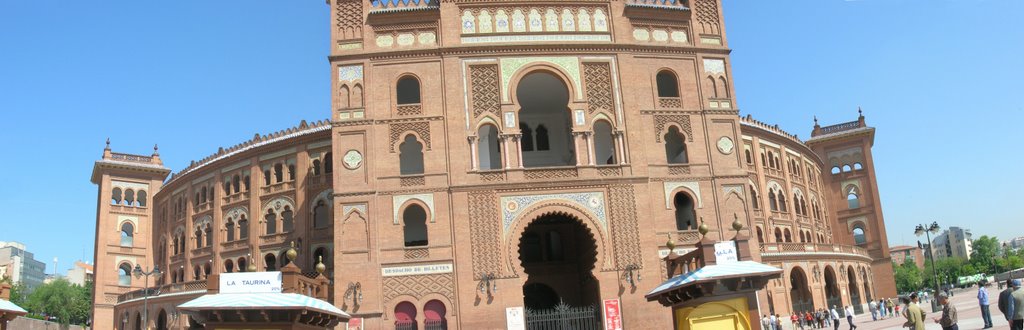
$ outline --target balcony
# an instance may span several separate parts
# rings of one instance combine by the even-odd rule
[[[235,193],[231,195],[223,197],[225,205],[226,204],[230,204],[241,201],[250,199],[250,192],[248,191],[243,191],[245,192]]]
[[[260,235],[260,245],[272,245],[281,243],[285,242],[289,234],[288,232],[283,232],[279,233],[265,235]]]
[[[286,191],[293,190],[295,185],[294,180],[292,181],[285,181],[272,184],[268,186],[261,187],[262,195],[267,195],[281,192]]]
[[[815,256],[827,258],[839,258],[843,259],[858,258],[870,260],[872,259],[867,250],[856,246],[826,244],[804,243],[765,243],[761,245],[762,257],[765,259],[785,259],[790,256]]]
[[[658,107],[662,109],[681,109],[682,107],[681,99],[677,97],[658,97]]]
[[[243,249],[248,247],[248,240],[244,239],[240,239],[234,241],[224,242],[220,243],[222,247],[222,252],[227,252],[239,250]]]
[[[168,284],[158,287],[148,288],[150,297],[174,293],[191,292],[204,293],[207,289],[207,280],[198,280],[194,281]],[[131,300],[144,298],[146,289],[139,289],[122,294],[118,296],[117,302],[120,303]]]

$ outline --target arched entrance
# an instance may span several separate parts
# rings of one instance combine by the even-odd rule
[[[848,283],[851,305],[853,306],[855,314],[863,314],[863,307],[861,302],[861,298],[860,291],[857,284],[857,277],[853,267],[847,267]]]
[[[542,215],[536,218],[525,227],[519,239],[518,249],[520,262],[526,275],[526,280],[522,289],[524,304],[527,309],[527,328],[542,327],[552,320],[572,320],[597,324],[597,310],[601,300],[599,282],[593,274],[598,258],[598,248],[595,236],[581,220],[566,214],[556,213]]]
[[[869,283],[867,272],[862,269],[862,273],[864,293],[867,299],[866,301],[869,302],[873,300],[872,293],[872,292],[869,286],[870,281]]]
[[[526,75],[517,83],[516,98],[520,107],[519,116],[519,123],[522,134],[521,145],[524,167],[562,166],[575,165],[576,161],[575,152],[575,144],[571,135],[572,129],[572,123],[568,106],[569,100],[569,91],[565,82],[553,73],[539,69]]]
[[[825,266],[825,291],[827,304],[826,308],[832,308],[834,307],[838,309],[843,307],[839,288],[837,283],[837,279],[835,271],[831,266]]]
[[[157,318],[156,327],[157,330],[166,330],[168,329],[167,320],[167,315],[165,310],[160,310],[160,311]]]
[[[809,287],[806,275],[802,268],[798,267],[795,267],[791,270],[789,279],[790,287],[789,291],[791,300],[792,312],[805,312],[814,310],[813,298]]]

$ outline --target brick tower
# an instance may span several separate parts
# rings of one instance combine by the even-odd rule
[[[155,146],[152,156],[146,156],[111,152],[109,139],[101,160],[95,161],[91,182],[98,185],[95,251],[95,274],[92,318],[94,329],[114,329],[119,320],[114,314],[114,307],[119,294],[143,287],[143,282],[131,276],[131,271],[138,264],[147,270],[152,267],[151,237],[153,213],[150,205],[152,198],[160,189],[164,179],[171,171],[162,164]]]
[[[830,204],[835,207],[837,215],[836,223],[832,228],[836,243],[856,245],[868,250],[873,260],[872,269],[854,270],[852,274],[844,274],[840,276],[858,276],[858,281],[870,277],[876,285],[873,291],[865,290],[866,298],[893,297],[897,294],[893,277],[893,272],[879,192],[876,180],[873,156],[871,151],[874,142],[875,128],[867,126],[862,112],[858,108],[859,118],[854,121],[823,127],[819,126],[816,119],[811,139],[806,142],[824,162],[831,174],[822,174]]]

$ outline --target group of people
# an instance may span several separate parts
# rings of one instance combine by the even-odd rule
[[[892,299],[881,299],[877,301],[873,301],[869,302],[869,310],[872,316],[873,321],[881,319],[886,319],[897,316],[899,312],[900,306],[894,303]]]
[[[792,329],[814,329],[832,327],[839,330],[841,318],[836,306],[832,306],[830,310],[822,308],[812,312],[808,311],[795,313],[790,316],[790,322],[792,325]],[[764,330],[783,330],[783,318],[779,314],[771,315],[765,314],[761,320],[761,328]],[[854,309],[850,306],[846,306],[844,313],[851,330],[858,328],[853,321]]]
[[[1015,330],[1024,330],[1024,289],[1021,289],[1021,279],[1013,279],[1006,282],[1007,288],[999,293],[998,307],[1010,325],[1010,329]],[[991,317],[988,312],[987,304],[982,305],[983,318],[985,318],[985,323],[986,327],[991,327]],[[980,302],[980,292],[979,294],[979,303]],[[987,294],[985,303],[987,303]]]
[[[914,293],[908,298],[901,298],[901,303],[906,305],[903,315],[907,320],[903,325],[904,328],[909,328],[913,330],[924,330],[927,317],[927,313],[920,307],[919,295]],[[958,317],[956,307],[950,303],[949,294],[942,292],[936,296],[938,304],[942,306],[942,312],[940,316],[933,318],[933,322],[937,323],[945,330],[958,330]]]

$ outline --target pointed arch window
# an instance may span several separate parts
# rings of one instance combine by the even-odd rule
[[[787,205],[785,197],[785,194],[780,191],[778,195],[779,203],[779,210],[782,212],[787,212]]]
[[[233,219],[228,219],[227,223],[225,224],[226,240],[226,241],[230,242],[235,240],[235,224]]]
[[[519,123],[522,135],[521,142],[521,151],[534,151],[534,145],[533,132],[529,125],[523,122]]]
[[[404,138],[404,142],[399,146],[400,154],[400,175],[418,175],[424,173],[424,162],[423,157],[422,144],[418,141],[414,135],[410,134]]]
[[[593,131],[594,135],[593,140],[595,156],[595,164],[602,165],[612,165],[616,163],[613,130],[611,124],[603,119],[594,123]]]
[[[286,205],[281,213],[283,232],[290,232],[294,229],[293,212],[290,207]]]
[[[146,207],[147,205],[147,196],[148,198],[146,191],[140,189],[137,193],[137,206],[142,207]]]
[[[130,265],[126,263],[122,263],[118,269],[118,286],[131,286],[131,276],[132,269]]]
[[[482,125],[478,131],[477,151],[478,165],[481,170],[486,170],[501,169],[502,166],[500,141],[498,139],[498,129],[493,125]]]
[[[672,164],[684,164],[688,163],[687,149],[683,135],[676,126],[671,126],[664,137],[665,141],[665,148],[667,163]]]
[[[550,150],[550,142],[549,138],[548,129],[542,124],[538,126],[536,132],[536,149],[539,151],[545,151]]]
[[[856,226],[852,231],[855,244],[860,245],[866,243],[866,236],[865,231],[862,227],[858,226]]]
[[[121,225],[120,232],[121,238],[120,245],[125,247],[129,247],[133,246],[134,234],[134,226],[130,222],[126,222]]]
[[[674,199],[675,212],[676,226],[677,230],[689,230],[697,228],[694,200],[687,194],[680,192],[675,194]]]
[[[268,210],[267,214],[264,217],[265,222],[266,230],[265,229],[267,235],[276,234],[277,232],[277,215],[272,210]]]
[[[759,196],[757,192],[754,188],[753,185],[749,185],[750,192],[751,198],[751,202],[753,209],[758,210],[760,209],[760,203]]]
[[[428,246],[428,237],[426,223],[427,214],[425,210],[419,205],[414,204],[409,206],[404,210],[402,215],[404,224],[403,228],[405,247]]]
[[[111,204],[113,205],[117,205],[121,204],[122,200],[122,190],[119,188],[113,188],[111,195]]]
[[[212,229],[213,229],[211,225],[206,225],[205,230],[205,246],[209,247],[213,245],[213,240]]]
[[[768,196],[770,204],[770,210],[774,212],[775,212],[779,210],[775,192],[773,189],[769,189],[769,194]]]
[[[324,200],[318,200],[313,210],[314,224],[314,228],[326,228],[329,223],[329,216],[327,206]]]
[[[860,208],[859,193],[855,186],[850,186],[847,191],[847,200],[849,208],[851,209]]]
[[[245,215],[241,215],[241,216],[238,222],[239,232],[238,236],[240,240],[244,240],[248,238],[249,236],[249,222],[246,218]]]
[[[135,195],[133,190],[129,189],[128,188],[125,192],[124,205],[129,206],[134,206],[135,200]]]
[[[333,156],[332,152],[327,152],[324,157],[324,161],[323,165],[324,167],[324,173],[329,174],[333,173]]]

